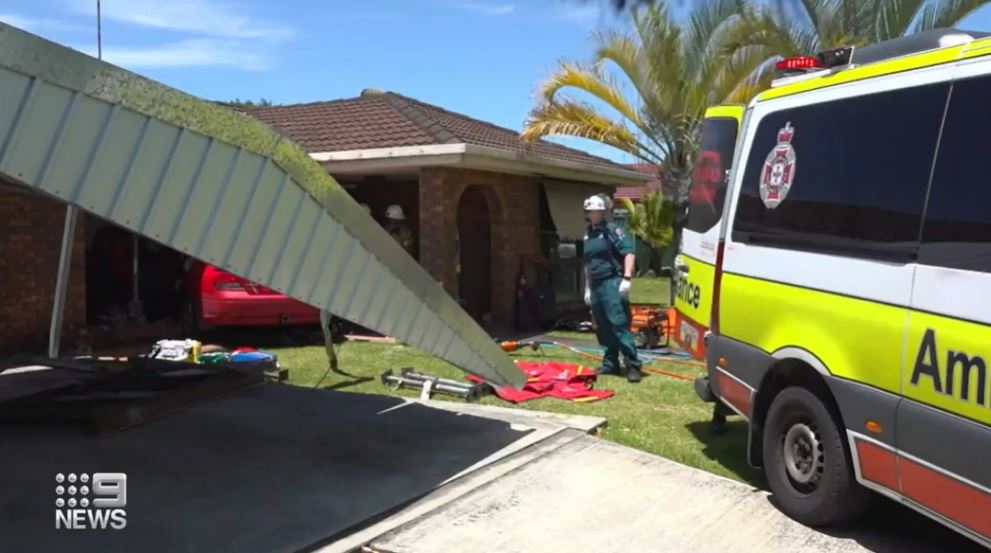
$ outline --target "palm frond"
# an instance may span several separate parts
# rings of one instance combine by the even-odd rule
[[[887,40],[905,35],[909,31],[913,21],[917,18],[922,7],[927,4],[928,0],[888,0],[884,1],[874,0],[875,5],[876,29],[871,41],[878,41]]]
[[[918,16],[914,31],[919,32],[940,28],[954,27],[969,16],[979,9],[991,3],[987,0],[930,0],[925,3],[922,13]]]
[[[673,204],[665,199],[659,191],[651,191],[638,203],[634,203],[628,199],[622,199],[624,208],[628,211],[627,226],[632,233],[653,248],[657,249],[664,248],[672,242],[674,235],[673,225],[675,212]]]
[[[562,89],[569,88],[577,89],[587,93],[602,101],[638,127],[642,127],[642,121],[638,112],[627,100],[616,82],[610,77],[594,67],[574,62],[560,62],[558,69],[539,86],[539,91],[545,102],[550,103],[554,102],[556,96]]]
[[[642,143],[637,136],[620,122],[611,119],[589,104],[571,100],[540,104],[532,111],[522,134],[524,141],[532,142],[544,136],[559,135],[572,136],[594,140],[614,147],[651,163],[657,163],[662,158],[662,154],[653,150]]]

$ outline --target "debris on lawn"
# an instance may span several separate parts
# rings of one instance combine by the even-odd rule
[[[372,336],[348,334],[344,337],[349,341],[364,342],[388,344],[397,344],[400,342],[394,338],[381,336]]]
[[[495,394],[499,397],[512,403],[519,403],[545,397],[551,397],[578,402],[591,402],[611,397],[616,393],[611,390],[598,390],[593,388],[597,377],[595,369],[576,364],[550,361],[543,362],[523,361],[516,360],[516,364],[527,377],[527,382],[521,390],[509,386],[493,387]],[[485,383],[484,379],[469,374],[468,380],[477,383]]]
[[[434,392],[441,392],[463,398],[467,401],[471,402],[487,394],[490,388],[484,381],[468,384],[464,382],[435,377],[417,372],[411,368],[404,368],[399,375],[394,374],[391,369],[382,374],[381,379],[383,384],[398,389],[403,387],[421,389],[420,399],[430,399]]]
[[[155,343],[147,357],[155,360],[214,365],[232,363],[236,364],[249,363],[264,369],[265,373],[281,382],[288,380],[288,370],[279,365],[277,355],[271,353],[260,351],[250,347],[240,347],[230,350],[215,344],[203,344],[197,340],[186,339],[182,340],[160,340]]]

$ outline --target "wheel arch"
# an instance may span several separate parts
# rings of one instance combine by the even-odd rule
[[[771,403],[780,392],[789,387],[798,386],[807,389],[823,400],[841,430],[846,428],[835,396],[829,385],[830,372],[824,363],[810,351],[797,347],[784,347],[771,354],[775,359],[762,379],[755,393],[751,416],[750,435],[748,442],[748,459],[751,465],[757,467],[762,466],[762,431]]]

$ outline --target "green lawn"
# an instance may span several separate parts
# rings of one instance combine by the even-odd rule
[[[602,434],[604,438],[731,478],[759,484],[759,474],[745,466],[746,432],[742,421],[731,419],[727,435],[713,438],[707,430],[712,406],[698,400],[690,383],[659,375],[648,375],[641,384],[633,385],[618,377],[601,377],[596,387],[617,391],[613,398],[593,403],[575,403],[554,399],[544,399],[520,404],[520,408],[607,417],[608,425]],[[464,379],[464,373],[445,362],[413,348],[400,345],[349,342],[341,346],[339,357],[341,368],[347,375],[328,373],[326,356],[321,346],[272,349],[288,369],[291,384],[353,392],[380,394],[417,395],[417,391],[405,390],[394,391],[381,383],[380,376],[385,370],[412,367],[421,372],[452,379]],[[655,278],[653,282],[640,279],[634,284],[634,301],[667,302],[667,283]],[[527,351],[516,358],[533,360],[550,359],[588,364],[593,362],[561,349],[547,349],[542,352]],[[703,367],[678,364],[657,364],[658,367],[695,376],[703,373]],[[493,395],[480,400],[485,404],[511,406]],[[587,340],[591,335],[580,335]]]
[[[630,297],[631,303],[659,303],[667,305],[670,303],[670,281],[665,278],[633,278]]]

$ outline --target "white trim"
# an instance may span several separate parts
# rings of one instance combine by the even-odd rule
[[[310,157],[319,162],[346,161],[376,159],[388,159],[438,155],[462,154],[466,152],[467,144],[441,144],[435,145],[413,146],[336,151],[309,153]]]
[[[739,383],[750,391],[750,395],[749,400],[751,408],[753,408],[755,394],[756,390],[745,382],[720,367],[716,366],[715,369],[719,372],[724,374],[733,380]],[[721,393],[717,395],[723,404],[731,408],[731,409],[750,423],[750,417],[742,412],[729,401],[724,398],[724,394]]]
[[[821,77],[824,77],[836,72],[840,69],[846,69],[850,67],[849,65],[836,69],[826,68],[797,75],[782,77],[772,80],[770,88],[780,88],[780,87]],[[757,99],[760,99],[758,95]]]
[[[473,169],[520,174],[619,186],[642,186],[656,177],[631,169],[602,167],[577,161],[557,160],[521,152],[514,152],[498,148],[468,144],[442,144],[436,145],[415,146],[309,153],[310,158],[323,164],[332,174],[336,172],[350,174],[382,170],[415,169],[425,166],[457,166]]]
[[[787,359],[797,359],[803,361],[813,367],[816,371],[825,376],[831,376],[831,373],[822,361],[812,353],[804,349],[793,346],[789,346],[780,349],[772,353],[772,357],[780,360]]]
[[[883,443],[870,437],[851,430],[846,430],[852,439],[859,439],[883,448],[904,459],[916,463],[941,474],[947,477],[969,486],[981,492],[991,496],[991,489],[984,486],[918,457]]]
[[[896,460],[896,471],[895,478],[898,479],[897,468],[897,451],[882,443],[869,437],[861,435],[853,431],[847,430],[847,437],[849,444],[856,480],[863,486],[869,489],[896,501],[902,502],[905,498],[900,494],[898,490],[893,490],[882,485],[867,480],[863,477],[859,453],[856,447],[856,441],[859,439],[891,451]]]
[[[862,475],[859,453],[856,448],[856,440],[861,440],[889,451],[895,456],[897,466],[899,456],[932,469],[956,480],[973,486],[980,491],[987,491],[984,487],[974,484],[969,481],[915,457],[904,453],[890,446],[868,436],[847,429],[848,437],[856,479],[862,486],[896,501],[942,524],[987,547],[991,547],[991,538],[984,536],[941,514],[903,495],[899,491],[865,480]],[[896,474],[896,478],[900,479],[900,475]]]

